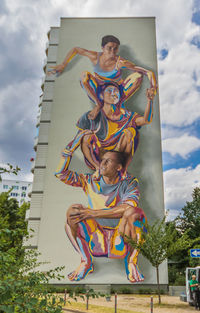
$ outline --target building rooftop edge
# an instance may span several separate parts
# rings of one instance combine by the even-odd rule
[[[10,179],[2,178],[1,182],[2,181],[4,180],[5,182],[5,180],[8,181],[16,181],[28,183],[34,183],[32,181],[28,181],[19,179]]]
[[[154,18],[155,20],[156,16],[143,16],[137,17],[131,16],[133,17],[129,16],[125,16],[117,17],[110,16],[112,17],[60,17],[60,19],[131,19],[135,18],[133,19],[153,18]],[[61,28],[59,27],[54,27],[57,28]]]

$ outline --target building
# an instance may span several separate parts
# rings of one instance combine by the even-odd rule
[[[18,201],[19,205],[22,205],[24,201],[25,202],[30,202],[30,198],[29,196],[31,192],[32,186],[32,182],[22,181],[18,180],[14,180],[2,179],[2,181],[0,183],[0,193],[4,192],[8,192],[10,189],[10,197],[15,199]]]
[[[64,272],[65,278],[62,283],[71,283],[67,278],[67,274],[79,265],[80,260],[67,238],[64,229],[67,208],[70,204],[79,202],[86,205],[86,200],[83,191],[63,184],[53,176],[60,158],[60,151],[69,143],[76,133],[76,122],[83,113],[91,109],[91,104],[81,88],[79,80],[81,72],[86,70],[92,72],[92,67],[89,61],[78,56],[59,77],[47,76],[46,74],[50,66],[61,63],[69,50],[73,47],[78,46],[97,51],[101,50],[100,41],[103,36],[111,33],[119,38],[122,43],[122,52],[127,57],[134,57],[138,65],[149,68],[157,73],[157,63],[155,29],[155,18],[62,18],[60,27],[52,27],[48,34],[48,42],[46,48],[46,58],[44,66],[44,78],[42,82],[42,94],[40,99],[37,126],[38,135],[35,139],[34,146],[36,157],[32,165],[32,171],[34,175],[29,218],[29,228],[34,230],[34,236],[29,240],[28,247],[37,248],[42,254],[42,260],[51,263],[44,265],[44,271],[54,267],[66,265]],[[140,145],[129,171],[139,178],[141,195],[140,206],[144,209],[149,221],[164,217],[164,207],[161,144],[159,107],[159,100],[156,96],[154,108],[154,121],[148,129],[143,128],[140,133]],[[96,261],[96,270],[92,275],[88,275],[85,280],[78,282],[84,284],[130,284],[127,280],[121,260],[112,260],[99,257]],[[146,277],[144,284],[148,286],[156,284],[156,275],[154,270],[142,256],[139,261],[139,266]],[[134,110],[139,113],[144,111],[146,103],[145,92],[149,85],[145,80],[138,93],[139,97],[134,97]],[[84,162],[81,151],[77,150],[71,166],[79,172],[89,172]],[[163,263],[160,268],[161,275],[160,280],[163,290],[168,283],[167,264]],[[128,108],[132,110],[132,102],[128,102]]]

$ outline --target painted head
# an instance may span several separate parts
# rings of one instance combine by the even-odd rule
[[[100,174],[106,177],[113,178],[117,177],[121,170],[125,168],[128,159],[128,155],[124,152],[115,151],[111,150],[105,150],[101,149],[100,154],[101,159],[100,166]]]
[[[107,35],[103,37],[102,40],[101,47],[102,45],[103,54],[109,57],[114,57],[117,53],[119,48],[120,42],[118,38],[112,35]]]
[[[116,105],[120,100],[121,94],[118,84],[112,83],[108,82],[110,83],[106,83],[102,86],[101,97],[101,99],[105,102],[103,103],[112,104]]]

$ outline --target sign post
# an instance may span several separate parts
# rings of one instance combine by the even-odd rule
[[[191,249],[190,252],[190,256],[193,258],[200,258],[200,249]]]

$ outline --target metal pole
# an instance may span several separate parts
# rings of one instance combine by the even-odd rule
[[[64,295],[64,306],[66,303],[66,293],[67,293],[65,288]]]
[[[151,313],[153,313],[153,295],[151,298]]]
[[[89,292],[87,290],[86,295],[86,310],[88,310],[89,304]]]
[[[115,313],[117,313],[117,293],[115,293]]]

